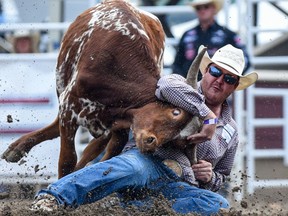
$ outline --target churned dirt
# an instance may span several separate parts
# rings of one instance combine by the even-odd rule
[[[35,211],[31,211],[29,208],[33,200],[31,199],[3,199],[1,205],[0,210],[1,208],[0,215],[3,216],[23,216],[54,215],[79,215],[84,216],[88,215],[107,216],[128,216],[133,215],[142,216],[147,215],[151,216],[155,215],[182,215],[180,214],[176,214],[165,199],[161,197],[155,200],[153,207],[141,210],[137,209],[133,207],[122,208],[117,197],[114,194],[112,195],[92,204],[88,204],[72,210],[70,209],[63,209],[51,212]],[[190,215],[196,215],[194,214],[187,214]]]
[[[13,188],[9,197],[0,196],[0,216],[20,216],[57,215],[97,215],[123,216],[135,216],[133,215],[142,216],[146,215],[153,216],[164,216],[168,215],[175,216],[181,215],[174,212],[169,203],[162,197],[156,198],[152,207],[140,211],[134,207],[124,208],[121,207],[117,198],[114,194],[99,201],[92,204],[85,205],[73,210],[60,210],[52,212],[47,212],[33,211],[29,210],[29,207],[32,203],[35,191],[39,189],[30,186],[17,185],[19,186]],[[225,211],[220,212],[219,215],[265,215],[269,216],[274,215],[288,215],[288,208],[287,204],[288,192],[280,188],[278,189],[268,189],[263,188],[254,194],[249,196],[244,197],[241,201],[235,201],[230,198],[231,208]],[[228,196],[230,196],[240,188],[231,188],[228,192]],[[188,215],[196,215],[198,214],[189,213]]]
[[[137,209],[134,207],[122,208],[117,197],[113,193],[112,195],[92,204],[82,206],[72,210],[64,209],[53,212],[49,212],[31,211],[29,208],[34,198],[35,193],[42,188],[44,188],[48,185],[24,185],[20,184],[16,185],[10,185],[8,194],[0,193],[0,216],[16,216],[61,215],[76,215],[87,216],[91,215],[104,216],[149,216],[177,216],[181,215],[174,212],[169,203],[162,197],[155,198],[153,206],[142,210]],[[288,187],[276,188],[267,188],[263,187],[256,190],[254,194],[250,195],[247,194],[245,186],[249,177],[246,174],[239,171],[241,173],[240,177],[243,181],[243,185],[233,187],[233,180],[230,180],[230,184],[220,192],[230,201],[231,208],[221,212],[217,215],[222,215],[226,216],[231,215],[237,216],[244,215],[261,216],[288,215]],[[258,178],[269,178],[274,177],[287,179],[287,167],[281,167],[282,161],[260,161],[257,165],[257,174]],[[235,195],[241,191],[245,193],[241,199],[235,197]],[[188,213],[187,216],[198,214]],[[234,175],[232,179],[238,179]]]

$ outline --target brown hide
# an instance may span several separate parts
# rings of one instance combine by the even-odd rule
[[[124,1],[111,0],[97,5],[81,14],[71,25],[64,36],[59,54],[56,71],[57,92],[59,99],[59,113],[54,122],[49,126],[21,137],[9,146],[1,157],[10,162],[17,162],[34,146],[43,141],[60,136],[61,143],[58,172],[60,178],[84,166],[92,159],[101,153],[108,143],[104,160],[120,153],[128,138],[128,131],[133,122],[133,129],[137,144],[143,152],[151,147],[155,148],[175,138],[191,119],[191,115],[184,111],[156,100],[155,93],[157,81],[161,73],[164,48],[164,33],[158,18],[146,12],[143,13]],[[87,128],[94,138],[88,145],[77,165],[77,160],[74,141],[76,131],[80,125]]]
[[[141,152],[153,152],[159,147],[163,144],[174,139],[184,127],[192,118],[190,114],[181,109],[167,104],[155,103],[151,103],[141,109],[141,111],[134,115],[132,129],[133,133],[136,143],[139,148]]]
[[[60,96],[60,112],[63,124],[60,124],[60,134],[72,139],[61,140],[61,147],[59,173],[63,175],[73,171],[76,161],[71,155],[75,154],[73,138],[75,134],[78,124],[88,128],[90,132],[98,141],[93,141],[88,148],[94,149],[93,143],[104,144],[103,140],[109,140],[104,136],[113,136],[117,140],[121,140],[121,147],[128,140],[115,135],[121,133],[113,127],[119,120],[125,129],[130,127],[132,117],[128,111],[140,107],[156,100],[154,94],[157,82],[159,78],[164,47],[164,35],[159,21],[153,17],[147,16],[138,12],[128,4],[122,1],[114,1],[111,5],[108,0],[105,4],[100,4],[97,9],[93,8],[78,17],[68,30],[64,38],[57,66],[59,75],[57,87],[67,80],[61,80],[61,75],[72,72],[78,75],[71,74],[70,82],[63,89],[57,89]],[[67,93],[67,86],[71,85],[73,79],[73,85]],[[112,149],[113,155],[120,152]],[[88,159],[83,163],[83,158],[79,164],[85,164]],[[118,130],[124,130],[122,125]],[[78,115],[77,119],[71,117]],[[118,13],[114,13],[116,7]],[[78,164],[77,168],[82,166]]]
[[[60,76],[65,73],[65,79],[59,78],[60,83],[56,85],[59,86],[64,83],[63,89],[67,86],[66,74],[74,72],[73,65],[77,64],[78,75],[75,86],[70,93],[77,98],[84,97],[110,107],[116,107],[119,113],[119,108],[136,107],[142,106],[149,101],[155,101],[154,90],[160,75],[160,64],[157,64],[161,61],[164,48],[164,35],[159,21],[139,13],[126,3],[122,1],[114,1],[113,4],[106,3],[98,6],[97,9],[103,11],[103,15],[99,15],[102,23],[106,22],[110,25],[114,25],[122,30],[115,31],[103,29],[102,25],[97,25],[97,20],[95,25],[89,28],[93,28],[92,34],[87,26],[91,19],[91,15],[96,9],[92,8],[81,15],[72,23],[65,36],[62,44],[57,67]],[[145,23],[145,30],[151,38],[148,38],[127,24],[128,20],[140,29],[144,31],[142,23]],[[110,13],[115,7],[119,10],[111,22],[108,17]],[[122,35],[125,27],[130,31],[130,35]],[[69,52],[69,60],[66,62],[67,54]],[[58,89],[60,95],[62,90]],[[131,39],[132,35],[135,38]],[[62,65],[66,66],[63,69]]]

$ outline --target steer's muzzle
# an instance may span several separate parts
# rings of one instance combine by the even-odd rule
[[[135,141],[136,139],[136,144],[139,149],[141,152],[142,153],[154,152],[156,150],[157,146],[158,143],[157,138],[155,135],[142,133],[140,135],[136,136]]]

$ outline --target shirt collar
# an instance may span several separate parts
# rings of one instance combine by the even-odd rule
[[[213,30],[217,30],[219,28],[219,24],[214,20],[214,23],[210,26],[209,27],[207,30],[208,31]],[[197,28],[198,30],[202,30],[200,24],[198,24]]]

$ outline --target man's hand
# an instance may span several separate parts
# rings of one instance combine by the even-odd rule
[[[195,144],[203,142],[211,139],[214,134],[216,128],[216,124],[204,124],[200,132],[199,133],[188,136],[187,139],[191,141],[191,143],[195,143]]]
[[[209,140],[211,140],[213,136],[216,129],[216,124],[203,124],[203,126],[200,132],[196,134],[191,135],[187,137],[188,140],[195,144],[203,142]],[[210,112],[206,117],[204,120],[209,119],[216,119],[216,115],[212,112]]]
[[[204,160],[199,160],[197,164],[192,165],[192,168],[194,172],[195,176],[196,179],[202,181],[204,183],[209,183],[207,182],[211,181],[213,173],[212,165],[211,163]]]

